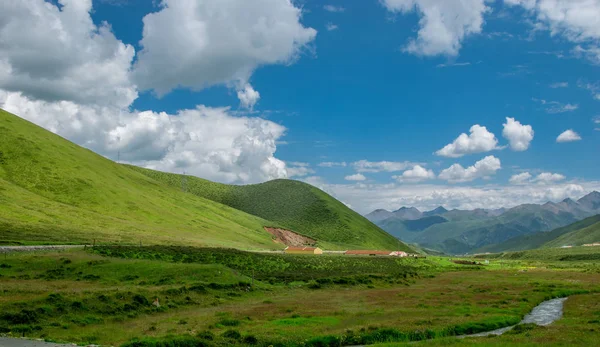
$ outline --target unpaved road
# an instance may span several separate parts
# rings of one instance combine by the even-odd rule
[[[51,343],[40,341],[23,339],[19,338],[14,338],[0,337],[0,347],[68,347],[72,347],[77,345],[69,344],[59,344]]]
[[[37,245],[33,246],[0,246],[0,253],[24,252],[36,251],[45,250],[57,250],[73,248],[83,248],[83,245]],[[1,344],[0,347],[4,347]]]

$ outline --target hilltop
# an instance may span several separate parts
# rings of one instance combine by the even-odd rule
[[[394,238],[325,193],[305,183],[286,180],[279,180],[257,185],[243,186],[225,185],[187,176],[189,191],[182,191],[179,177],[175,175],[145,170],[113,162],[91,151],[76,145],[46,130],[0,109],[0,242],[41,242],[64,243],[100,242],[128,244],[163,244],[230,247],[244,249],[281,249],[283,245],[274,243],[270,234],[264,230],[264,226],[285,227],[302,234],[316,238],[320,245],[327,247],[396,249],[409,249]],[[209,193],[203,195],[193,190],[201,186]]]

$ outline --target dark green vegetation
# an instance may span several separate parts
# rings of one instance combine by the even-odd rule
[[[510,239],[500,244],[486,246],[479,249],[480,252],[491,252],[514,251],[526,250],[544,247],[560,247],[566,245],[576,246],[600,241],[600,215],[596,215],[574,223],[567,226],[555,229],[551,231],[535,233],[530,235],[521,236]]]
[[[170,247],[97,247],[93,249],[53,252],[10,254],[0,261],[0,331],[59,341],[131,346],[229,346],[233,345],[282,346],[332,346],[425,340],[485,331],[514,324],[540,302],[553,297],[592,293],[600,280],[600,266],[579,260],[544,262],[545,267],[563,264],[558,271],[534,266],[527,260],[493,260],[485,266],[467,266],[454,264],[447,258],[406,259],[333,256],[292,256],[280,254],[257,254],[231,250]],[[535,328],[514,334],[520,336],[539,329]],[[157,297],[161,307],[151,304]]]
[[[147,259],[181,263],[217,264],[226,266],[237,271],[241,274],[272,284],[314,280],[313,286],[332,284],[370,284],[374,281],[383,280],[393,283],[405,283],[407,279],[417,277],[417,268],[422,272],[435,269],[433,265],[427,262],[412,258],[374,257],[323,256],[267,254],[246,252],[230,249],[179,247],[132,247],[95,247],[93,251],[98,254],[129,259]]]
[[[133,244],[159,244],[232,247],[243,249],[282,249],[283,245],[274,243],[270,234],[264,230],[263,226],[284,226],[317,239],[323,248],[350,248],[409,249],[391,236],[325,193],[307,184],[285,180],[279,180],[259,185],[239,187],[219,184],[191,177],[187,178],[188,192],[182,192],[180,176],[161,173],[118,164],[70,142],[12,114],[0,110],[0,242],[4,244],[45,242],[50,243],[90,243],[94,240],[104,243]]]
[[[469,211],[463,210],[446,211],[444,208],[422,213],[414,208],[405,208],[392,212],[379,210],[367,215],[385,230],[407,242],[418,244],[422,247],[439,250],[451,254],[462,254],[495,251],[518,250],[514,247],[541,245],[553,235],[544,233],[575,222],[587,217],[600,213],[600,192],[593,192],[576,201],[566,199],[559,203],[548,202],[542,205],[526,204],[509,209],[491,210],[477,209]],[[595,238],[596,234],[583,230],[580,234],[570,239],[562,239],[556,242],[572,242],[579,244]],[[447,223],[441,219],[431,220],[435,216],[447,220]]]
[[[194,177],[187,177],[186,182],[187,190],[191,193],[220,203],[276,223],[306,236],[331,243],[347,245],[351,248],[360,248],[411,251],[408,247],[372,223],[326,193],[312,186],[302,182],[290,180],[275,180],[260,184],[239,186],[220,184]],[[181,187],[182,175],[165,173],[136,167],[131,168],[157,181],[165,183],[174,187]]]
[[[496,259],[523,260],[558,261],[560,262],[579,261],[584,261],[593,263],[600,260],[600,247],[581,247],[563,248],[543,248],[531,250],[484,254],[475,255],[475,258]]]

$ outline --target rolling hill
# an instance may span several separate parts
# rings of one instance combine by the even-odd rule
[[[336,244],[341,244],[356,248],[366,248],[394,250],[398,249],[410,251],[410,248],[340,202],[321,190],[303,182],[279,179],[259,184],[239,186],[215,183],[200,178],[160,172],[131,166],[130,168],[160,182],[176,187],[181,187],[184,178],[185,186],[189,193],[209,199],[279,224],[303,235]]]
[[[600,215],[596,215],[582,220],[566,226],[549,231],[520,236],[505,241],[499,244],[489,245],[478,249],[477,252],[495,252],[518,251],[535,249],[543,247],[559,247],[565,245],[580,245],[600,241]]]
[[[397,240],[331,197],[310,185],[294,181],[280,180],[252,186],[229,186],[189,177],[190,192],[183,192],[180,183],[172,185],[166,181],[155,178],[142,169],[118,164],[66,140],[10,113],[0,110],[0,242],[38,242],[67,243],[100,242],[130,244],[161,244],[233,247],[243,249],[276,249],[284,247],[272,241],[271,235],[264,230],[264,226],[277,226],[291,228],[297,232],[315,237],[321,246],[330,247],[382,248],[397,249],[399,244]],[[204,187],[212,186],[211,193],[205,197],[191,192],[194,182],[204,182]],[[294,198],[299,201],[289,219],[282,217],[295,202]],[[269,204],[261,203],[260,199],[277,199]],[[236,192],[237,199],[222,192]],[[154,172],[166,178],[170,175]]]
[[[556,247],[560,247],[564,245],[575,246],[579,246],[585,244],[595,243],[600,242],[600,215],[597,215],[584,220],[586,223],[571,228],[572,230],[563,234],[558,237],[543,244],[542,248]],[[596,223],[591,224],[592,222]]]

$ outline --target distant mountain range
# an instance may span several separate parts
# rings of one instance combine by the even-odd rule
[[[395,211],[389,211],[381,209],[369,213],[365,217],[396,237],[406,242],[415,243],[423,247],[437,250],[452,254],[472,253],[484,250],[504,251],[511,247],[504,242],[517,238],[554,230],[600,213],[600,193],[595,191],[576,201],[568,198],[558,203],[550,202],[543,204],[524,204],[508,209],[500,209],[448,210],[442,207],[429,211],[422,212],[415,207],[403,207]],[[546,234],[546,241],[551,241]]]

